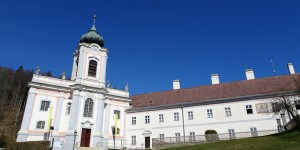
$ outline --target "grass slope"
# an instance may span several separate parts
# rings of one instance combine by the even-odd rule
[[[286,133],[285,133],[268,136],[262,137],[251,138],[234,140],[226,141],[222,141],[213,143],[201,144],[197,145],[185,146],[173,148],[168,148],[164,150],[187,150],[185,149],[192,150],[300,150],[300,132],[294,131]]]

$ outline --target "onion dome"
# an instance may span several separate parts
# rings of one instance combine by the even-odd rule
[[[104,41],[102,37],[102,36],[99,35],[97,29],[96,31],[95,23],[96,19],[96,15],[94,15],[94,22],[92,28],[86,33],[82,35],[80,39],[80,44],[81,42],[90,43],[95,43],[102,47],[104,46]]]

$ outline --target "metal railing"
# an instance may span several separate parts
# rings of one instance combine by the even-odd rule
[[[214,142],[222,140],[230,140],[246,138],[253,137],[270,135],[273,134],[278,133],[278,130],[264,130],[266,131],[238,132],[227,133],[215,134],[197,135],[185,136],[171,137],[157,138],[153,138],[152,141],[152,148],[155,149],[159,149],[168,147],[179,146],[189,144],[198,143],[196,144],[203,143]]]

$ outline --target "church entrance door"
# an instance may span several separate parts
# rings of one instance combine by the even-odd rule
[[[145,146],[146,150],[148,148],[150,148],[150,137],[145,137]]]
[[[89,147],[90,143],[91,129],[82,128],[81,138],[80,147]]]

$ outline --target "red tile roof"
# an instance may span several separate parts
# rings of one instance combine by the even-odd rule
[[[166,105],[181,103],[213,100],[220,99],[228,99],[245,96],[251,96],[258,95],[275,93],[281,91],[292,91],[297,89],[295,80],[300,80],[300,74],[294,74],[292,75],[278,76],[272,77],[249,80],[245,80],[241,81],[225,83],[205,86],[201,86],[181,89],[150,93],[131,96],[132,104],[132,109],[139,108]]]

